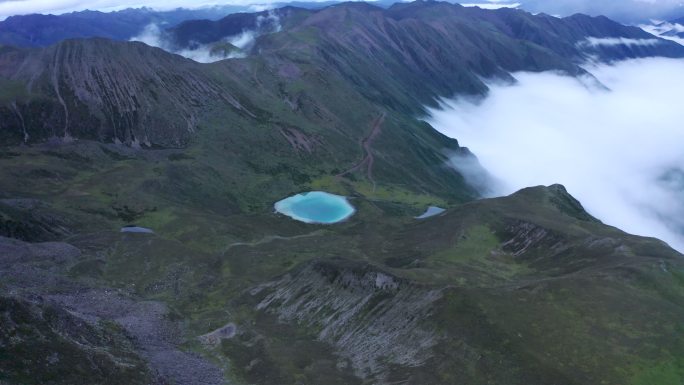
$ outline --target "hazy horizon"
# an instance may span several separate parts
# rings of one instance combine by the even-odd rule
[[[684,17],[684,6],[681,0],[605,0],[601,1],[581,0],[476,0],[474,1],[448,1],[471,6],[480,6],[484,8],[497,8],[505,6],[516,7],[535,13],[542,12],[559,16],[566,16],[576,13],[584,13],[595,16],[604,15],[624,23],[642,22],[649,19],[670,20],[675,17]],[[72,0],[0,0],[0,22],[10,16],[36,13],[49,14],[61,14],[86,10],[96,10],[106,12],[116,11],[129,8],[140,8],[145,7],[160,11],[166,11],[179,8],[196,9],[218,6],[230,6],[243,7],[247,10],[255,11],[267,9],[274,4],[283,4],[289,2],[280,0],[203,0],[192,2],[184,0],[98,0],[94,1]],[[309,0],[306,2],[326,2],[329,0]]]

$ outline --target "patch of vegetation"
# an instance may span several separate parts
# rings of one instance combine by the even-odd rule
[[[375,200],[408,205],[420,209],[424,209],[431,205],[443,207],[449,206],[444,199],[426,194],[417,193],[399,186],[389,185],[374,185],[367,181],[346,177],[324,176],[314,180],[309,183],[311,190],[320,190],[337,194],[347,195],[350,194],[358,194],[369,200]]]
[[[345,360],[334,355],[329,346],[316,340],[314,336],[302,329],[279,322],[274,316],[258,312],[255,316],[256,323],[248,330],[233,339],[223,341],[221,351],[230,358],[233,365],[233,374],[247,382],[262,385],[293,383],[315,385],[319,384],[360,385],[362,382],[352,374],[351,369]],[[264,334],[268,339],[261,339]]]
[[[185,153],[174,153],[168,156],[168,160],[173,161],[192,160],[196,158],[192,156]]]
[[[491,253],[497,250],[500,244],[500,240],[496,236],[486,225],[476,225],[467,229],[464,234],[460,236],[455,245],[449,249],[441,252],[432,257],[437,260],[454,263],[477,260],[484,260],[490,257]]]
[[[679,359],[645,366],[634,375],[629,383],[631,385],[678,385],[684,383],[684,360],[680,356]]]
[[[26,85],[22,81],[10,80],[5,78],[0,78],[0,103],[3,104],[13,102],[23,102],[29,99],[32,96],[28,93]]]

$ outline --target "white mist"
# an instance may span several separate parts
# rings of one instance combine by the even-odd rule
[[[586,68],[609,90],[556,73],[516,73],[517,85],[490,84],[490,94],[482,100],[460,99],[445,101],[442,109],[431,109],[427,121],[441,132],[456,139],[478,156],[482,165],[502,183],[497,188],[498,195],[505,195],[527,186],[561,183],[582,203],[589,212],[606,223],[635,234],[658,237],[679,250],[684,250],[684,173],[677,172],[684,169],[684,111],[681,94],[684,89],[684,61],[658,58],[627,61],[612,66],[604,65]]]

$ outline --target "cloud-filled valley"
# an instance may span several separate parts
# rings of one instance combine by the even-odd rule
[[[263,16],[256,17],[256,23],[253,29],[245,29],[241,33],[234,35],[225,37],[220,41],[210,44],[192,44],[188,47],[176,47],[171,40],[162,27],[156,24],[150,24],[146,26],[140,34],[129,40],[141,42],[151,46],[160,48],[166,51],[180,55],[200,63],[210,63],[225,59],[245,57],[247,52],[254,43],[256,38],[265,33],[278,32],[281,28],[280,19],[274,12],[270,12]]]
[[[430,109],[427,121],[444,134],[456,138],[478,156],[481,163],[498,181],[494,195],[508,194],[527,186],[561,183],[580,200],[589,212],[606,223],[632,233],[658,237],[679,250],[684,250],[684,133],[681,126],[684,121],[684,110],[680,107],[681,91],[684,87],[684,61],[668,59],[642,59],[618,63],[614,66],[604,65],[587,68],[607,89],[593,83],[555,73],[515,73],[515,85],[490,84],[490,94],[482,100],[464,98],[444,101],[441,109]]]
[[[239,50],[221,49],[221,44],[198,44],[190,48],[176,48],[165,35],[163,30],[158,24],[150,24],[137,36],[131,38],[131,41],[137,41],[142,42],[150,46],[161,48],[168,52],[177,54],[200,63],[209,63],[225,59],[233,58],[244,57],[243,49],[253,42],[255,35],[254,31],[245,31],[238,35],[226,38],[223,43],[228,43]]]

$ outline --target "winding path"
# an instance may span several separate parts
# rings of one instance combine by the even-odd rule
[[[225,255],[226,252],[232,248],[240,246],[244,246],[253,247],[272,242],[272,241],[279,240],[288,241],[296,239],[303,238],[312,237],[322,235],[325,233],[323,230],[317,230],[310,233],[288,237],[284,236],[276,235],[271,235],[263,237],[261,240],[253,242],[238,242],[230,244],[224,249],[223,254]]]
[[[371,132],[368,136],[361,140],[361,145],[366,155],[355,165],[351,168],[337,175],[337,177],[342,177],[359,169],[365,165],[366,169],[366,175],[373,185],[373,191],[375,191],[376,183],[373,177],[372,172],[374,161],[374,156],[372,152],[372,146],[375,139],[380,135],[386,114],[384,111],[373,121]]]

